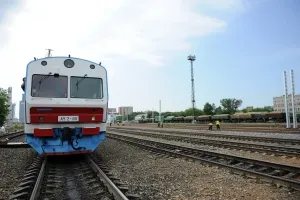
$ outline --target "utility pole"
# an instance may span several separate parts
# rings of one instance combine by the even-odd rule
[[[46,49],[47,51],[46,57],[51,57],[52,56],[51,51],[53,51],[53,49]]]
[[[161,122],[161,100],[159,100],[159,122]]]
[[[193,123],[195,120],[195,94],[194,79],[193,64],[193,63],[196,59],[196,56],[194,55],[189,55],[187,58],[187,60],[189,60],[191,64],[191,99],[192,103],[193,115]]]
[[[154,112],[152,107],[152,123],[154,123]]]
[[[294,129],[297,128],[297,119],[295,107],[295,93],[294,78],[294,74],[293,70],[290,71],[291,77],[291,83],[292,95],[291,93],[292,106],[293,126]]]
[[[288,93],[287,82],[286,71],[284,71],[284,80],[285,94],[284,96],[285,100],[285,104],[286,120],[286,128],[290,128],[290,117],[289,113],[288,98]]]

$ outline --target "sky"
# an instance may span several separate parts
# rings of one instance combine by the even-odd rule
[[[284,69],[288,72],[288,84],[290,92],[290,70],[294,68],[296,94],[299,93],[300,87],[298,76],[300,77],[300,19],[300,1],[296,0],[145,0],[141,1],[129,0],[87,0],[83,1],[75,0],[0,0],[0,87],[4,88],[13,87],[13,101],[17,104],[16,115],[17,117],[22,93],[20,86],[26,71],[26,66],[34,57],[41,58],[46,56],[46,48],[54,49],[52,56],[65,56],[69,55],[101,63],[108,70],[109,107],[133,106],[134,111],[159,109],[159,99],[162,103],[162,111],[179,111],[191,107],[191,81],[190,64],[186,57],[191,54],[197,56],[194,65],[195,93],[196,107],[201,109],[206,102],[218,104],[222,98],[237,98],[243,100],[242,107],[251,106],[258,107],[272,105],[273,97],[283,95],[284,91],[283,76]]]

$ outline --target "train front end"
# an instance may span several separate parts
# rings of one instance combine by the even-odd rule
[[[69,57],[50,57],[30,62],[27,66],[26,78],[24,84],[24,89],[26,98],[25,109],[25,128],[26,142],[41,155],[52,155],[81,154],[93,152],[105,138],[108,100],[107,77],[106,69],[102,66],[87,60]]]

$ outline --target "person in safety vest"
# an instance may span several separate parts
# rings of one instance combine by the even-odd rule
[[[209,130],[212,131],[213,123],[211,121],[209,124]]]
[[[220,123],[217,119],[216,124],[217,130],[220,130]]]

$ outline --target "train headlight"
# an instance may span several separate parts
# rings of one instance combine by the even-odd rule
[[[44,119],[42,116],[38,118],[40,119],[39,120],[42,122]]]
[[[92,121],[95,121],[95,116],[93,116],[92,119]]]
[[[69,59],[66,59],[64,62],[65,67],[70,68],[74,67],[75,64],[73,60]]]
[[[45,65],[46,67],[47,63],[46,61],[42,61],[41,63],[44,67]]]
[[[90,67],[91,69],[95,69],[95,65],[91,64]]]

